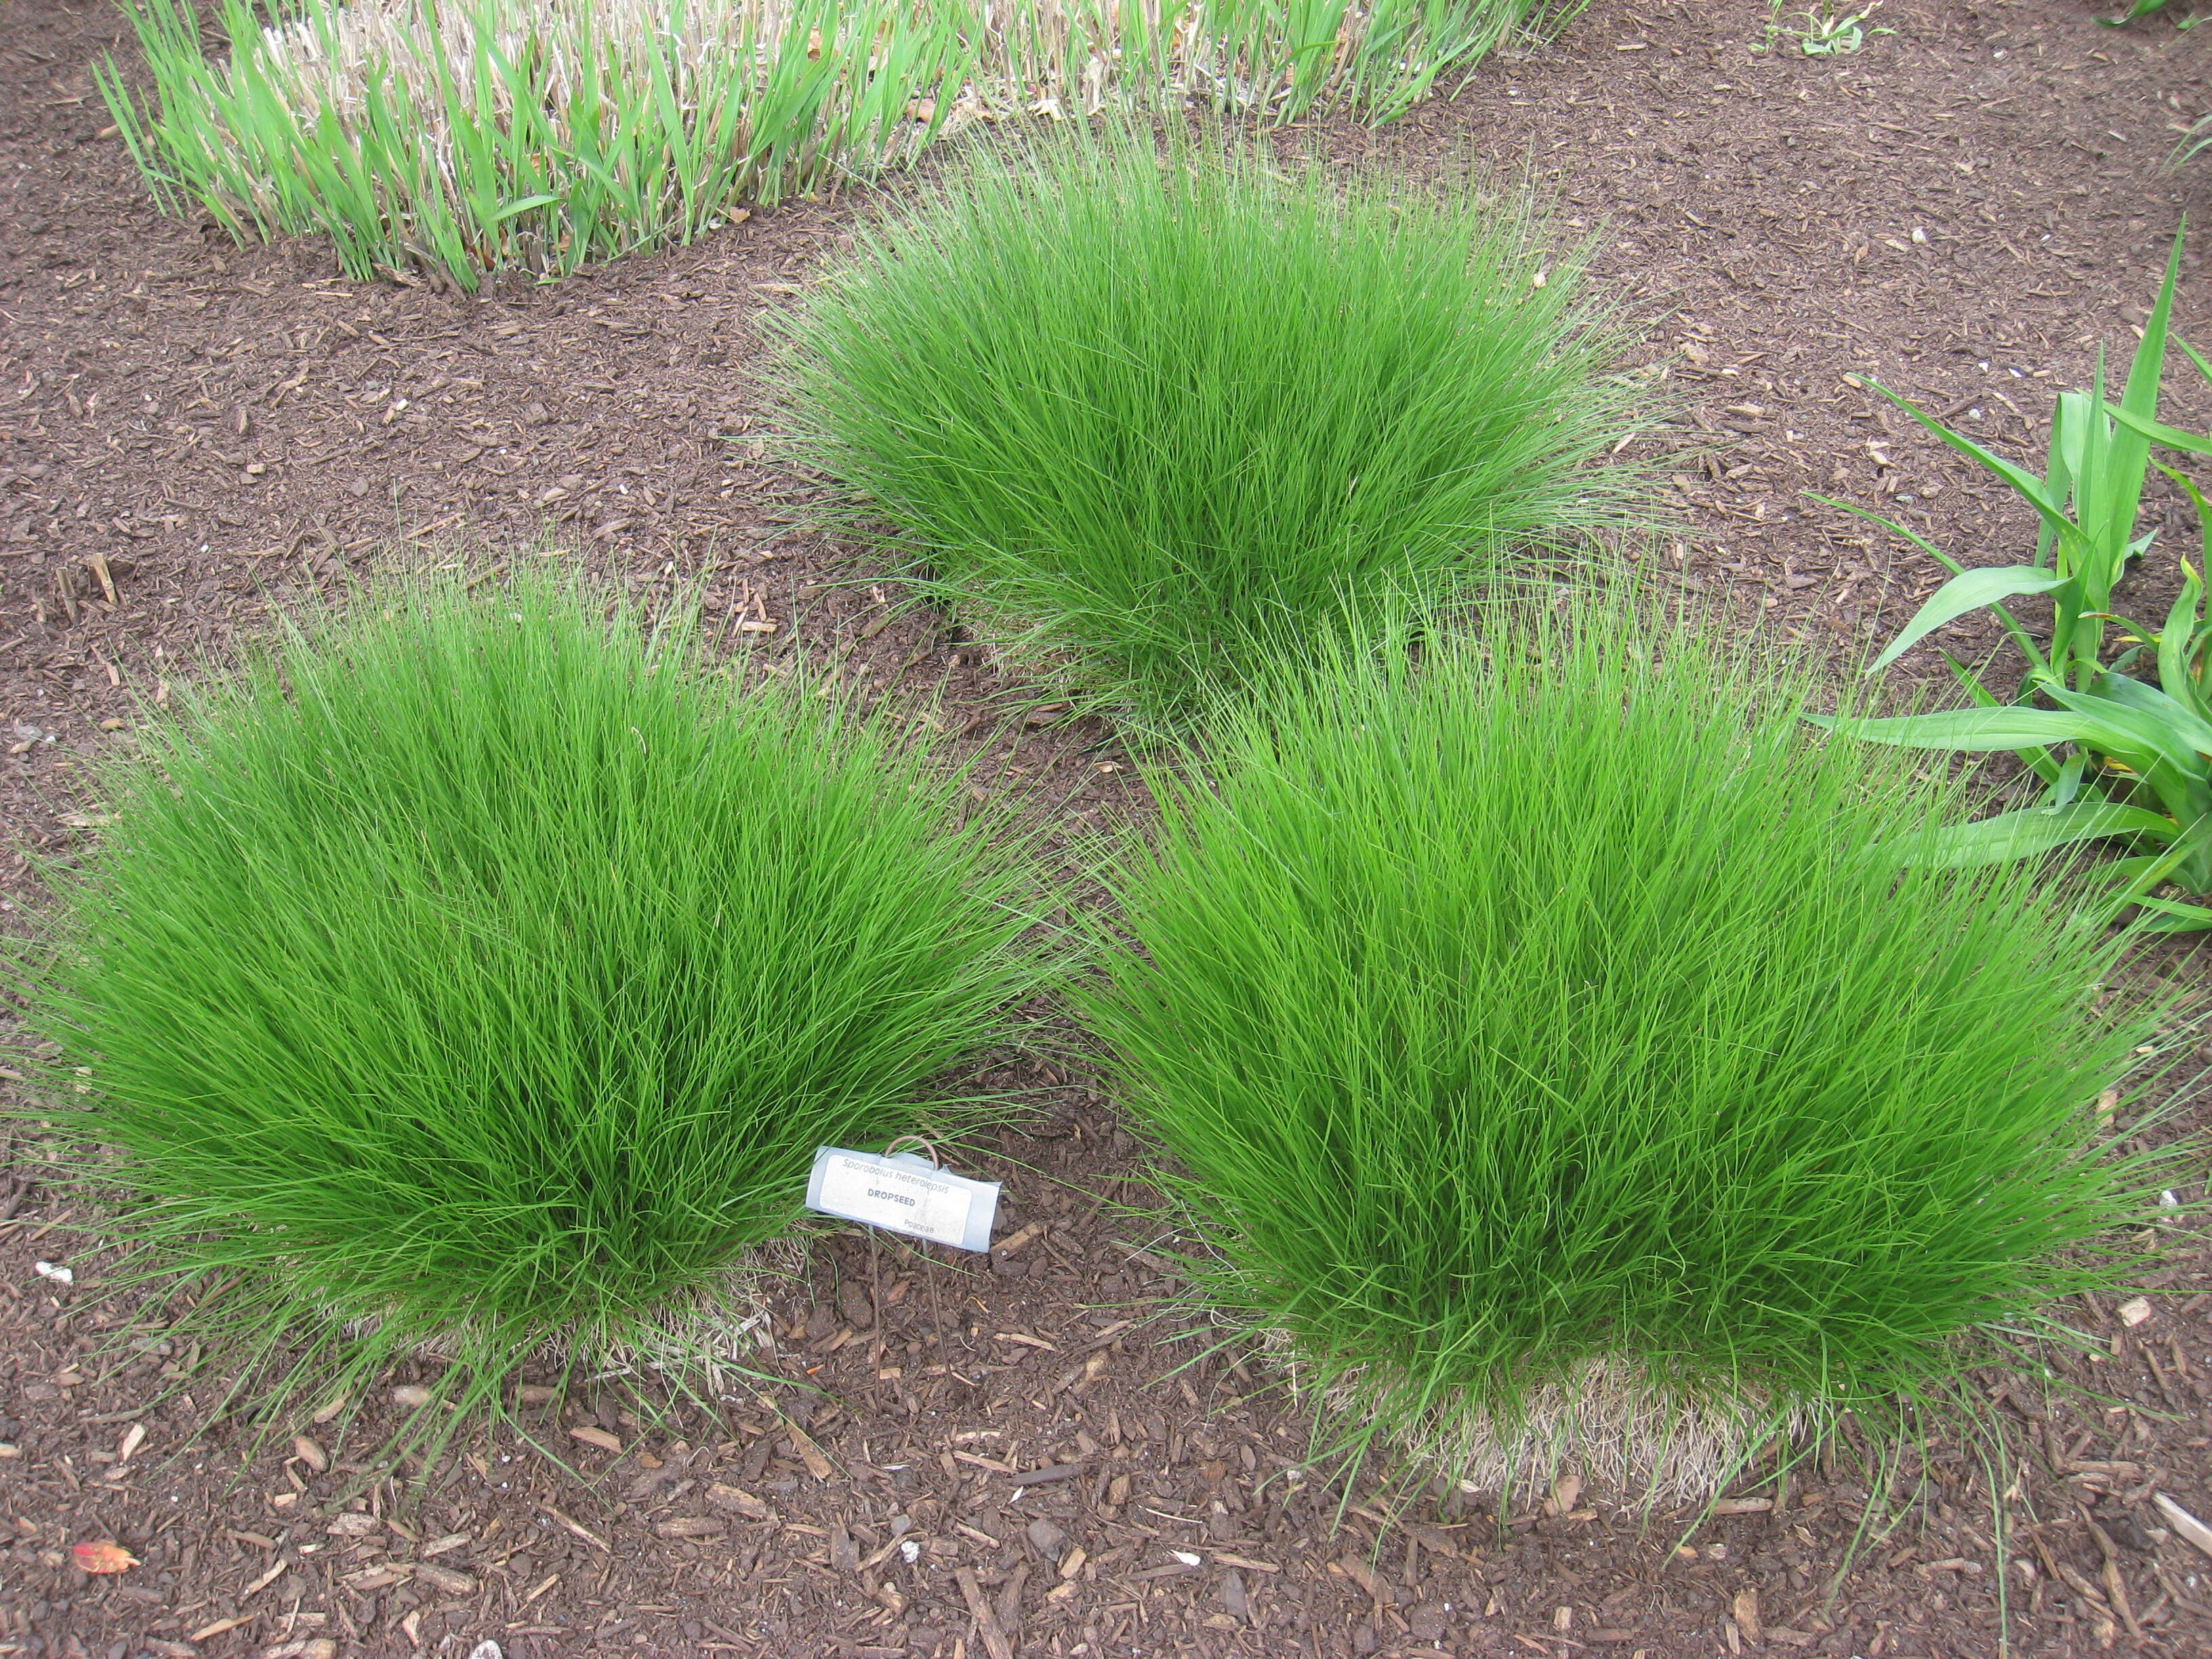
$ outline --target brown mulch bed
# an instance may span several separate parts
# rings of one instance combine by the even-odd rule
[[[97,1238],[39,1183],[35,1138],[17,1136],[0,1210],[0,1518],[17,1538],[0,1571],[0,1655],[465,1654],[486,1638],[520,1658],[624,1653],[938,1659],[1263,1654],[1710,1656],[1800,1651],[1880,1659],[2212,1650],[2212,1562],[2162,1523],[2155,1492],[2212,1521],[2212,1272],[2197,1234],[2176,1231],[2146,1320],[2099,1304],[2068,1310],[2100,1344],[2072,1398],[1989,1379],[2023,1463],[2008,1480],[1944,1440],[1910,1448],[1882,1492],[1847,1458],[1737,1489],[1723,1517],[1649,1522],[1598,1492],[1522,1508],[1447,1492],[1402,1507],[1299,1474],[1306,1423],[1260,1364],[1209,1347],[1122,1204],[1144,1198],[1133,1144],[1080,1075],[1023,1060],[997,1075],[1035,1114],[970,1163],[1007,1182],[1000,1252],[986,1261],[829,1239],[780,1301],[761,1364],[820,1391],[733,1396],[647,1428],[617,1389],[544,1407],[543,1434],[587,1480],[509,1437],[362,1489],[348,1445],[282,1443],[248,1459],[236,1428],[194,1437],[211,1396],[158,1346],[118,1369],[105,1346]],[[483,295],[342,282],[320,246],[242,249],[151,211],[88,79],[121,26],[108,8],[14,0],[0,8],[0,807],[12,837],[9,907],[36,903],[31,856],[68,856],[82,769],[149,694],[259,623],[270,599],[404,556],[588,560],[647,592],[699,585],[729,647],[829,658],[848,682],[943,697],[944,720],[985,751],[977,776],[1043,788],[1075,834],[1129,810],[1130,767],[1103,727],[1003,723],[995,669],[955,631],[871,580],[856,551],[801,527],[811,484],[769,459],[754,319],[809,282],[867,202],[860,195],[759,215],[692,249]],[[2025,514],[1844,379],[1869,373],[2010,453],[2038,458],[2051,399],[2140,319],[2181,210],[2207,205],[2212,158],[2176,178],[2157,165],[2208,95],[2212,51],[2161,21],[2108,32],[2081,0],[1887,4],[1858,55],[1756,54],[1765,6],[1598,3],[1554,47],[1489,64],[1465,90],[1379,132],[1336,122],[1286,137],[1422,172],[1482,157],[1527,172],[1606,240],[1598,279],[1650,328],[1645,370],[1680,396],[1680,427],[1657,434],[1688,528],[1656,550],[1656,574],[1768,611],[1777,630],[1847,653],[1888,635],[1939,576],[1917,554],[1802,492],[1880,502],[1971,562],[2010,560],[2032,535]],[[70,1565],[72,1542],[124,1543],[141,1565],[92,1579]],[[2212,315],[2202,234],[2184,269],[2184,324]],[[1944,641],[1970,653],[1995,641],[1972,621]],[[73,1287],[40,1276],[39,1260],[79,1263]]]

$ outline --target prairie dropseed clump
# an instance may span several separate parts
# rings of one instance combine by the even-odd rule
[[[1620,477],[1589,468],[1626,430],[1633,394],[1606,373],[1620,337],[1578,289],[1579,252],[1523,204],[1466,185],[1431,188],[1279,167],[1256,148],[1215,153],[1126,127],[1047,143],[1028,158],[981,153],[950,183],[866,236],[850,263],[789,323],[791,395],[805,453],[843,484],[865,522],[890,526],[910,580],[1027,665],[1056,670],[1063,690],[1149,724],[1175,724],[1218,688],[1252,684],[1275,658],[1504,568],[1517,552],[1620,520],[1632,511]]]
[[[1862,745],[1808,738],[1791,675],[1734,667],[1689,626],[1641,625],[1593,601],[1566,614],[1501,605],[1474,641],[1433,643],[1419,670],[1340,652],[1218,726],[1197,782],[1166,781],[1163,830],[1119,875],[1126,934],[1085,1004],[1129,1109],[1158,1142],[1200,1246],[1188,1271],[1230,1316],[1273,1334],[1354,1439],[1381,1431],[1486,1487],[1543,1474],[1556,1461],[1665,1495],[1694,1494],[1774,1431],[1894,1395],[1926,1400],[1965,1363],[1969,1333],[2020,1322],[2101,1272],[2082,1247],[2145,1205],[2142,1164],[2093,1151],[2092,1102],[2130,1069],[2148,1021],[2094,1011],[2118,946],[2019,871],[1898,870],[1894,844],[1931,833],[1950,803]]]
[[[422,1348],[458,1362],[455,1388],[481,1395],[533,1350],[665,1349],[664,1324],[796,1218],[816,1146],[878,1144],[917,1125],[933,1077],[990,1038],[1000,1012],[1036,982],[1036,954],[1018,947],[1017,867],[992,853],[988,817],[960,830],[948,805],[960,784],[880,726],[772,684],[738,690],[704,676],[682,625],[648,634],[584,589],[535,580],[478,598],[454,584],[370,592],[149,724],[137,757],[112,769],[112,825],[61,887],[47,935],[27,963],[35,1027],[57,1045],[58,1125],[105,1188],[125,1194],[116,1228],[149,1273],[176,1275],[204,1297],[198,1317],[307,1376],[334,1352],[354,1374]]]

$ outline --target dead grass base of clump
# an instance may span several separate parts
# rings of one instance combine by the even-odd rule
[[[1665,1510],[1714,1499],[1778,1435],[1794,1440],[1808,1428],[1810,1414],[1757,1389],[1698,1389],[1656,1378],[1650,1366],[1625,1355],[1598,1355],[1579,1362],[1557,1376],[1528,1383],[1511,1413],[1460,1396],[1411,1414],[1403,1407],[1403,1385],[1366,1366],[1321,1377],[1285,1331],[1258,1333],[1261,1348],[1285,1366],[1293,1394],[1318,1409],[1339,1448],[1363,1454],[1386,1445],[1402,1456],[1408,1473],[1455,1482],[1463,1492],[1496,1493],[1504,1504],[1549,1498],[1564,1477],[1577,1477],[1586,1491],[1604,1491],[1626,1505]]]
[[[763,1339],[771,1317],[772,1282],[800,1279],[808,1267],[810,1235],[803,1232],[766,1241],[652,1314],[635,1316],[617,1325],[574,1326],[544,1339],[498,1367],[503,1378],[553,1375],[571,1387],[626,1382],[640,1406],[652,1407],[646,1389],[705,1404],[725,1400],[747,1379],[768,1382],[756,1364],[773,1340]],[[458,1328],[414,1345],[404,1358],[422,1365],[473,1368],[483,1364],[486,1346],[477,1333]],[[343,1328],[349,1342],[374,1339],[380,1322],[369,1318],[355,1320]]]
[[[1715,1497],[1778,1432],[1796,1433],[1802,1416],[1752,1392],[1735,1398],[1662,1385],[1634,1362],[1617,1355],[1589,1358],[1567,1374],[1532,1388],[1511,1418],[1477,1406],[1441,1409],[1409,1441],[1413,1462],[1473,1491],[1543,1494],[1570,1474],[1626,1503],[1662,1508],[1703,1503]]]

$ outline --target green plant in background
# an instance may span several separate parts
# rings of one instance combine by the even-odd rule
[[[1831,721],[1837,732],[1881,744],[1965,752],[2014,751],[2045,787],[2034,805],[1951,830],[1918,855],[1960,864],[2021,858],[2081,842],[2119,836],[2151,849],[2105,867],[2126,902],[2144,907],[2146,926],[2178,932],[2212,927],[2212,907],[2156,897],[2154,890],[2170,880],[2197,896],[2212,896],[2212,688],[2203,578],[2184,561],[2182,589],[2158,629],[2130,621],[2113,611],[2115,586],[2153,538],[2135,530],[2154,441],[2205,451],[2205,443],[2156,421],[2181,245],[2178,238],[2118,404],[2107,404],[2101,359],[2091,390],[2058,395],[2045,475],[2039,477],[1996,454],[1875,383],[1865,382],[1951,447],[2006,482],[2041,520],[2032,565],[1967,569],[1904,526],[1843,502],[1832,502],[1902,536],[1954,572],[1872,665],[1877,672],[1939,627],[1975,610],[1990,609],[2027,663],[2017,697],[2002,701],[1974,672],[1950,664],[1975,707],[1911,715]],[[2047,642],[2039,642],[2002,602],[2025,594],[2047,597],[2054,612]],[[2177,477],[2204,514],[2206,505],[2186,479]],[[2106,662],[2108,633],[2124,647]],[[2212,379],[2212,367],[2191,349],[2189,356]],[[2207,516],[2207,558],[2212,558],[2212,516]]]
[[[474,289],[488,271],[514,265],[542,276],[697,236],[743,202],[774,200],[910,151],[944,125],[950,106],[910,119],[915,91],[964,77],[975,57],[942,9],[925,4],[616,0],[279,0],[269,27],[249,0],[222,0],[222,58],[205,58],[191,0],[126,0],[154,90],[143,106],[112,63],[100,76],[107,105],[165,210],[204,209],[239,239],[320,232],[333,238],[342,269],[357,278],[421,265]]]
[[[1803,56],[1813,57],[1855,54],[1863,47],[1868,34],[1893,34],[1894,29],[1878,27],[1870,30],[1865,26],[1881,3],[1876,0],[1856,11],[1839,9],[1833,0],[1825,0],[1797,15],[1802,21],[1790,25],[1783,22],[1784,0],[1772,0],[1764,41],[1751,49],[1761,52],[1772,50],[1777,40],[1785,36],[1796,42]]]
[[[1958,805],[1951,786],[1916,782],[1862,745],[1806,740],[1808,682],[1727,660],[1696,619],[1641,625],[1606,601],[1557,611],[1500,605],[1473,641],[1432,645],[1425,667],[1345,651],[1222,719],[1199,770],[1157,777],[1164,820],[1114,878],[1126,930],[1082,1005],[1127,1107],[1158,1142],[1200,1247],[1186,1270],[1231,1316],[1279,1335],[1316,1393],[1489,1486],[1510,1485],[1558,1456],[1593,1474],[1692,1494],[1780,1424],[1875,1404],[1893,1390],[1932,1399],[1971,1352],[1965,1333],[2029,1320],[2039,1305],[2113,1271],[2068,1248],[2090,1243],[2148,1200],[2140,1162],[2086,1154],[2093,1101],[2130,1069],[2147,1020],[2091,1011],[2116,952],[2092,918],[2039,895],[2024,869],[1899,871],[1869,845],[1925,836]]]
[[[206,210],[238,237],[327,233],[350,276],[424,266],[473,289],[488,271],[514,265],[543,276],[698,236],[743,203],[764,202],[907,161],[939,133],[989,116],[1090,113],[1110,98],[1190,97],[1281,120],[1338,104],[1388,120],[1505,41],[1564,27],[1583,0],[1384,0],[1368,5],[1265,0],[1125,7],[1105,0],[221,0],[222,52],[207,57],[192,0],[125,0],[152,86],[143,104],[112,62],[100,76],[107,105],[163,208]]]
[[[864,522],[891,526],[890,549],[911,581],[1073,696],[1153,725],[1181,719],[1215,685],[1235,685],[1330,629],[1367,625],[1406,594],[1497,573],[1521,550],[1632,518],[1626,473],[1589,468],[1631,427],[1636,393],[1608,373],[1621,333],[1579,289],[1583,253],[1522,204],[1465,184],[1431,190],[1364,174],[1342,182],[1235,143],[1223,154],[1118,126],[1102,139],[1057,138],[1028,156],[979,151],[951,182],[859,238],[855,254],[785,325],[791,416],[804,454],[843,485]]]
[[[452,585],[371,592],[145,728],[139,756],[111,770],[113,826],[60,888],[48,939],[22,956],[33,1030],[59,1046],[46,1116],[74,1146],[89,1179],[128,1195],[116,1224],[144,1278],[192,1288],[191,1331],[239,1345],[276,1401],[336,1371],[349,1383],[419,1351],[453,1362],[438,1391],[464,1408],[488,1401],[524,1358],[556,1346],[582,1362],[712,1355],[716,1301],[746,1250],[791,1225],[818,1144],[879,1145],[933,1114],[933,1079],[995,1035],[1002,1012],[1039,978],[1012,903],[1026,878],[988,846],[989,820],[951,827],[961,782],[880,726],[772,684],[738,692],[703,678],[684,626],[647,635],[587,590],[535,580],[478,599]]]
[[[2172,3],[2172,0],[2131,0],[2130,9],[2119,16],[2098,19],[2099,22],[2106,27],[2119,27],[2136,21],[2163,11]],[[2177,29],[2185,31],[2203,21],[2202,16],[2193,15],[2189,17],[2178,17],[2172,20]]]

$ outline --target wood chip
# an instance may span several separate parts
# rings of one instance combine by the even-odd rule
[[[1018,1487],[1058,1482],[1071,1480],[1084,1474],[1088,1467],[1084,1464],[1055,1464],[1018,1473],[1012,1477],[1011,1484]]]
[[[708,1487],[706,1494],[707,1501],[715,1507],[730,1510],[750,1520],[765,1521],[770,1517],[770,1509],[763,1500],[733,1486],[715,1482]]]
[[[1763,1632],[1759,1615],[1759,1597],[1756,1589],[1747,1589],[1737,1593],[1733,1599],[1733,1613],[1735,1620],[1745,1639],[1755,1645],[1763,1640]]]
[[[623,1450],[623,1442],[616,1436],[594,1425],[578,1425],[571,1428],[568,1432],[572,1437],[584,1443],[618,1455]]]
[[[339,1582],[359,1595],[399,1583],[410,1575],[410,1570],[403,1565],[392,1563],[378,1563],[342,1577]]]
[[[549,1504],[541,1503],[538,1506],[540,1510],[574,1535],[605,1553],[612,1553],[611,1545],[574,1520]]]
[[[318,1442],[307,1436],[301,1435],[295,1437],[292,1443],[295,1455],[317,1474],[326,1472],[329,1467],[329,1460],[326,1453]]]
[[[1717,1516],[1729,1516],[1765,1512],[1772,1508],[1772,1500],[1767,1497],[1723,1498],[1712,1506],[1711,1513]]]
[[[416,1580],[448,1596],[465,1596],[475,1594],[479,1587],[477,1579],[469,1574],[431,1563],[416,1563],[414,1571]]]
[[[1339,1559],[1335,1564],[1346,1576],[1351,1578],[1372,1598],[1381,1601],[1383,1598],[1379,1579],[1368,1562],[1358,1555],[1347,1553]]]
[[[796,1425],[786,1419],[785,1428],[787,1437],[811,1476],[818,1481],[827,1481],[834,1472],[831,1463],[814,1440]]]
[[[957,1580],[992,1659],[1014,1659],[1014,1650],[997,1616],[996,1611],[982,1590],[974,1571],[965,1566],[957,1570]]]
[[[2169,1526],[2183,1538],[2208,1557],[2212,1559],[2212,1528],[2165,1493],[2153,1493],[2153,1502]]]
[[[656,1536],[674,1539],[692,1539],[723,1535],[728,1529],[726,1522],[711,1516],[680,1516],[655,1524],[653,1530]]]

